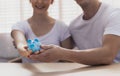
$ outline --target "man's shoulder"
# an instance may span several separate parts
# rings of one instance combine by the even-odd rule
[[[103,7],[108,7],[106,9],[106,13],[112,14],[115,13],[120,13],[120,8],[118,7],[116,7],[112,5],[105,3],[101,3],[105,6]]]
[[[81,19],[82,18],[82,14],[80,14],[80,15],[73,19],[70,24],[71,24]]]
[[[80,14],[80,15],[76,17],[76,18],[72,20],[69,26],[69,28],[75,27],[74,26],[78,23],[80,23],[80,21],[82,18],[82,14]]]

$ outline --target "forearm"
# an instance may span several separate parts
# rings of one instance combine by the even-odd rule
[[[11,34],[14,40],[14,43],[17,48],[23,46],[27,46],[26,40],[24,34],[22,32],[18,31],[12,31],[12,33]]]
[[[64,49],[63,51],[63,55],[64,55],[62,59],[68,60],[71,61],[80,63],[90,65],[106,64],[110,64],[114,58],[112,58],[111,53],[109,53],[107,49],[103,48],[95,48],[97,49],[92,49],[81,51],[83,50],[79,51],[81,50],[72,50]]]

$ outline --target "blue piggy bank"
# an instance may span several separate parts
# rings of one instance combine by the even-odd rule
[[[33,53],[41,50],[40,45],[41,47],[41,44],[39,40],[40,39],[35,38],[34,40],[28,39],[27,42],[28,48],[30,51],[31,49]]]

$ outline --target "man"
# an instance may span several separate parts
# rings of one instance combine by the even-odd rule
[[[120,47],[120,9],[113,8],[110,6],[104,3],[102,3],[98,0],[75,0],[80,7],[82,8],[83,12],[83,14],[82,14],[73,21],[70,26],[70,31],[72,36],[75,43],[79,49],[79,50],[72,49],[67,49],[63,48],[53,45],[46,45],[41,47],[44,49],[45,49],[41,54],[37,55],[31,55],[30,58],[34,60],[38,60],[42,61],[49,62],[60,60],[67,60],[79,63],[90,65],[109,64],[113,63],[113,59],[115,63],[120,61],[120,51],[119,53]]]

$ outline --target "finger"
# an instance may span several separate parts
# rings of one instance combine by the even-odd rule
[[[33,50],[28,50],[28,54],[29,52],[31,55],[32,51]]]
[[[50,45],[41,45],[41,48],[46,50],[52,48],[54,46]]]
[[[23,57],[28,57],[26,54],[22,53],[19,54]]]
[[[27,57],[27,59],[30,55],[31,54],[27,51],[23,51],[25,52],[21,52],[21,54],[23,57]]]
[[[35,55],[36,54],[30,55],[30,57],[29,58],[33,60],[38,60],[44,62],[48,61],[48,58],[44,57],[47,55],[45,55],[43,53],[39,54]]]
[[[25,49],[28,49],[28,46],[24,46]]]
[[[36,55],[40,53],[39,51],[38,51],[33,54],[37,54]]]
[[[33,55],[35,54],[31,55],[30,54],[29,58],[34,60],[38,60],[39,56],[38,58],[38,55]]]
[[[41,49],[39,52],[41,53],[47,50]]]
[[[43,53],[41,53],[41,55],[42,57],[46,57],[47,55],[47,53],[45,52]]]
[[[28,52],[26,52],[25,57],[29,58],[31,54]]]

